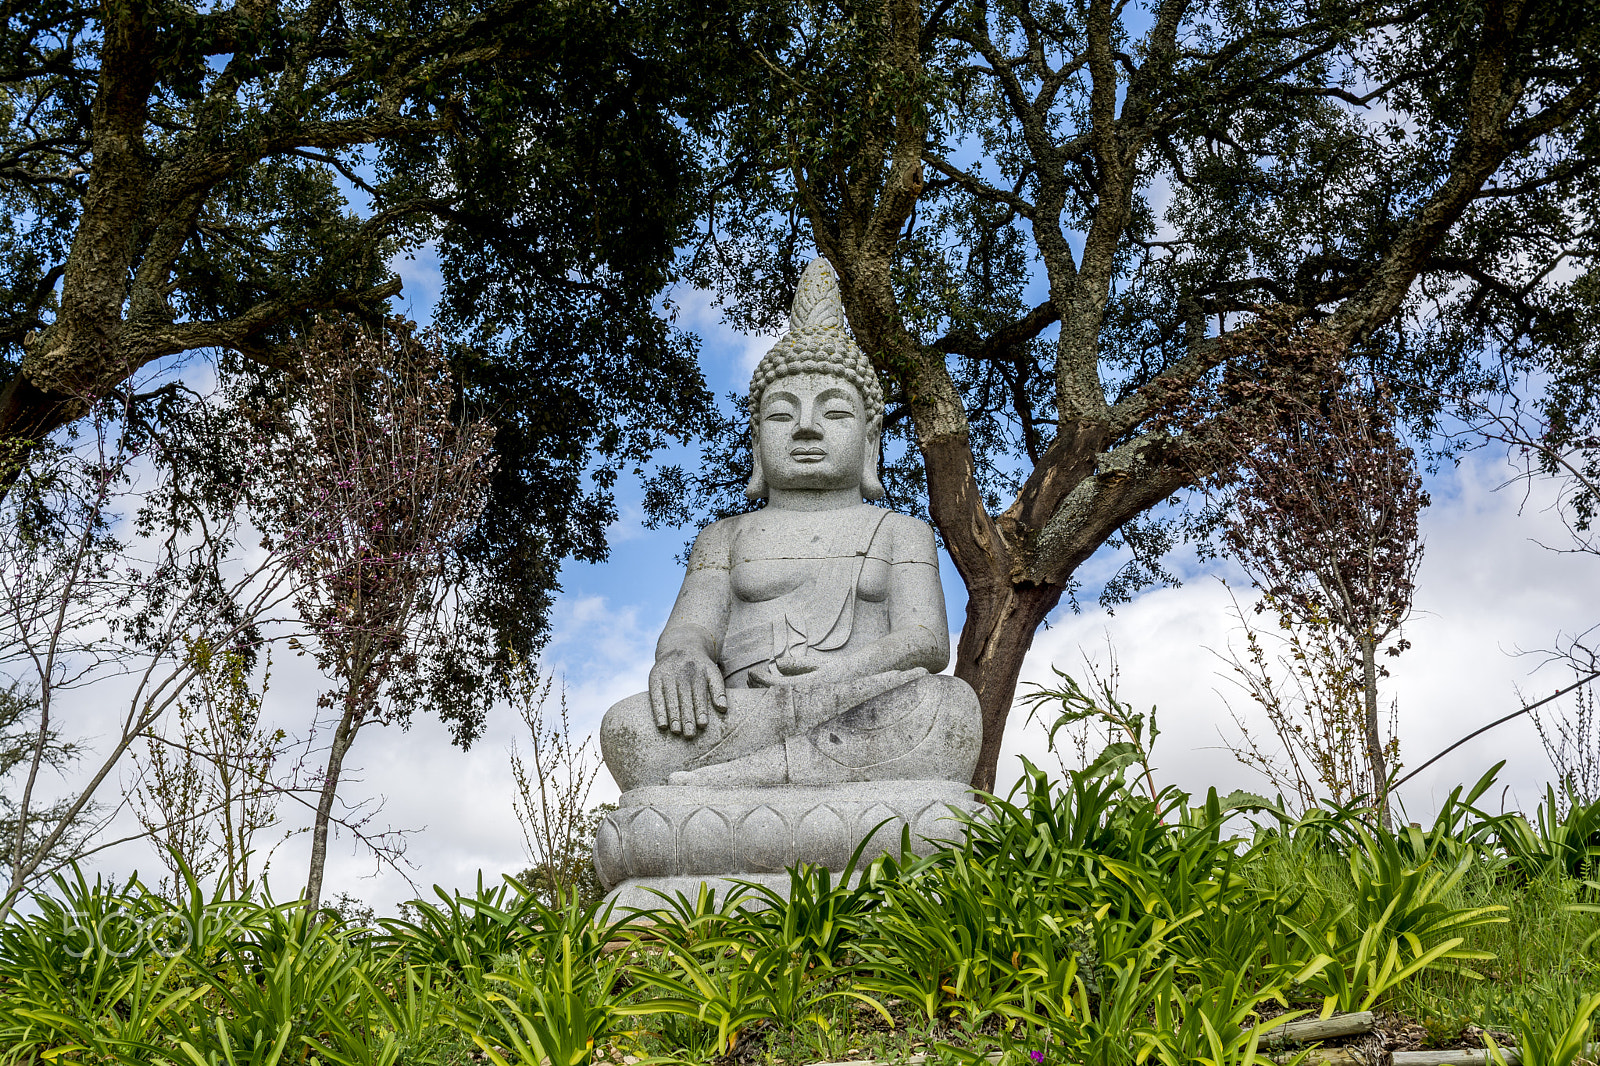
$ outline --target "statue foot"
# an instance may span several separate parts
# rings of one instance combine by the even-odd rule
[[[673,772],[668,777],[668,785],[722,788],[747,787],[789,784],[786,747],[782,744],[777,744],[747,756],[693,770]]]

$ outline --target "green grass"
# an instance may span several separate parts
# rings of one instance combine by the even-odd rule
[[[548,907],[515,881],[413,903],[407,918],[358,925],[261,899],[232,900],[190,884],[183,900],[167,901],[140,885],[63,878],[0,931],[0,1062],[174,1066],[463,1066],[467,1063],[570,1066],[627,1054],[659,1061],[800,1063],[928,1052],[945,1062],[972,1062],[998,1048],[1014,1063],[1266,1063],[1259,1041],[1287,1017],[1369,1007],[1406,1014],[1444,1043],[1470,1022],[1515,1035],[1533,1060],[1567,1066],[1592,1034],[1600,1002],[1600,897],[1585,854],[1593,811],[1550,812],[1515,827],[1470,807],[1486,784],[1454,797],[1433,827],[1388,832],[1348,809],[1292,820],[1210,796],[1198,804],[1170,789],[1153,798],[1103,768],[1055,785],[1036,772],[973,826],[966,845],[928,858],[878,859],[854,887],[821,870],[795,871],[793,889],[756,913],[702,899],[660,910],[649,927],[612,921],[594,906]]]

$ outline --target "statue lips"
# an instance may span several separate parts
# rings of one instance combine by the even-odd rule
[[[803,463],[816,463],[824,461],[828,457],[825,449],[813,447],[803,447],[790,450],[790,455],[795,461]]]

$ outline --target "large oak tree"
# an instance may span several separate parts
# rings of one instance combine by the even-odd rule
[[[886,380],[892,487],[903,505],[926,506],[966,586],[968,602],[954,670],[977,689],[986,720],[976,785],[990,787],[1020,668],[1037,626],[1077,587],[1075,574],[1097,552],[1123,547],[1130,567],[1108,586],[1113,598],[1155,574],[1164,537],[1152,509],[1225,468],[1261,385],[1313,398],[1346,368],[1388,384],[1423,431],[1448,396],[1595,345],[1582,323],[1592,313],[1600,117],[1600,7],[1561,0],[865,0],[789,6],[790,35],[774,47],[747,46],[745,62],[765,75],[764,89],[731,114],[724,183],[695,252],[700,277],[723,292],[735,323],[773,326],[811,244],[836,266],[852,328]]]
[[[218,403],[257,404],[291,364],[292,343],[320,313],[377,319],[400,309],[402,257],[436,254],[444,280],[435,319],[453,341],[465,402],[495,418],[499,461],[491,501],[478,533],[459,548],[457,577],[477,625],[479,655],[441,664],[439,697],[465,740],[481,722],[475,679],[492,653],[537,645],[562,558],[603,559],[613,477],[695,420],[707,403],[693,338],[674,329],[657,305],[701,194],[698,151],[730,72],[714,6],[643,0],[241,0],[194,7],[182,0],[4,2],[0,44],[0,441],[39,442],[81,417],[92,399],[132,390],[131,431],[160,437],[170,469],[159,500],[174,516],[238,473],[230,418],[212,416]],[[202,395],[188,389],[185,367],[209,359],[224,387]]]

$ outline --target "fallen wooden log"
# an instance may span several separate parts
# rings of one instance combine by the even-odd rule
[[[1491,1063],[1486,1050],[1444,1051],[1396,1052],[1392,1055],[1394,1066],[1475,1066]],[[1590,1042],[1574,1062],[1576,1066],[1600,1066],[1600,1043]],[[1520,1056],[1515,1046],[1500,1046],[1500,1052],[1509,1066],[1521,1066]]]
[[[1371,1032],[1377,1019],[1372,1011],[1362,1011],[1332,1016],[1328,1018],[1302,1018],[1289,1022],[1267,1034],[1263,1043],[1270,1045],[1286,1043],[1305,1043]]]
[[[1310,1066],[1379,1066],[1373,1060],[1352,1049],[1319,1049],[1311,1050],[1303,1062]],[[811,1066],[892,1066],[889,1062],[874,1060],[847,1060],[836,1062],[815,1063]],[[925,1054],[914,1054],[903,1060],[894,1060],[907,1066],[922,1066],[930,1060]],[[1354,1029],[1336,1034],[1341,1035],[1369,1031],[1373,1023],[1370,1013],[1367,1012],[1366,1029]],[[985,1057],[989,1063],[998,1063],[1002,1057],[1002,1052],[992,1052]],[[1287,1054],[1278,1057],[1278,1061],[1287,1062],[1295,1056]],[[1513,1058],[1510,1066],[1518,1066],[1517,1060]]]
[[[1425,1051],[1395,1052],[1386,1057],[1391,1066],[1492,1066],[1487,1050],[1429,1050]],[[1370,1057],[1359,1049],[1318,1048],[1310,1051],[1302,1061],[1307,1066],[1380,1066],[1380,1062]],[[1341,1017],[1353,1019],[1345,1024],[1354,1025],[1357,1018],[1366,1016],[1366,1027],[1328,1035],[1351,1035],[1371,1030],[1375,1020],[1369,1011]],[[850,1060],[841,1062],[819,1063],[813,1066],[889,1066],[889,1064],[870,1060]],[[1501,1051],[1507,1066],[1521,1066],[1521,1060],[1516,1048],[1502,1047]],[[901,1060],[908,1066],[920,1066],[928,1061],[928,1056],[919,1054]],[[994,1052],[985,1057],[989,1063],[999,1063],[1002,1053]],[[1274,1061],[1289,1062],[1293,1055],[1277,1055]]]
[[[1380,1066],[1380,1062],[1386,1062],[1393,1066],[1490,1066],[1491,1061],[1486,1050],[1441,1050],[1398,1052],[1376,1059],[1358,1049],[1318,1048],[1311,1051],[1302,1062],[1307,1066]],[[1514,1048],[1501,1048],[1507,1066],[1520,1066],[1520,1057]],[[1294,1057],[1285,1053],[1275,1056],[1275,1061],[1286,1063]]]

